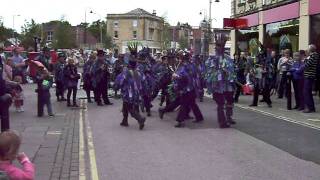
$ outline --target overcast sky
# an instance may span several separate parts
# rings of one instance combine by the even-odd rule
[[[40,23],[60,19],[64,15],[64,19],[69,21],[73,26],[84,22],[85,12],[93,11],[97,14],[91,14],[87,13],[87,22],[91,22],[105,17],[109,13],[125,13],[136,8],[142,8],[150,12],[156,9],[157,15],[161,16],[165,15],[169,19],[170,24],[175,25],[178,21],[183,22],[187,22],[193,26],[198,26],[200,21],[205,17],[198,14],[202,11],[209,15],[209,0],[132,0],[1,0],[0,18],[4,21],[4,25],[11,28],[13,27],[13,15],[21,15],[15,18],[15,29],[20,32],[22,26],[26,20],[35,19],[36,22]],[[225,17],[230,17],[231,9],[230,10],[231,0],[220,0],[219,4],[213,0],[212,9],[212,18],[216,18],[213,21],[213,27],[222,27],[222,19]]]

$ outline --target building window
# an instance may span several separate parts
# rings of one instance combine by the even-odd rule
[[[47,33],[47,41],[50,42],[53,40],[53,33],[54,32],[50,31],[48,32]]]
[[[138,21],[137,20],[133,20],[132,24],[133,22],[133,27],[137,27],[138,25]]]
[[[137,39],[137,31],[133,31],[133,38],[136,39]]]
[[[117,27],[115,28],[119,27],[119,21],[114,21],[114,27]]]
[[[149,28],[149,38],[147,39],[152,40],[153,40],[154,33],[154,29],[153,28]]]
[[[118,31],[114,31],[114,38],[119,38],[118,33]]]

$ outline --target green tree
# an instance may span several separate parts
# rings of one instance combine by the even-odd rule
[[[179,44],[179,48],[184,50],[185,49],[189,48],[188,38],[186,37],[181,37],[181,39],[180,37],[178,42]]]
[[[107,29],[107,25],[106,21],[102,21],[98,20],[93,22],[88,26],[88,32],[90,32],[98,41],[99,43],[101,40],[101,30],[102,32],[102,41],[104,48],[109,48],[107,49],[113,48],[112,36],[108,35],[106,29]]]
[[[22,46],[27,49],[27,48],[35,46],[34,45],[34,37],[41,37],[41,24],[37,24],[32,18],[29,22],[27,20],[25,23],[22,27],[22,32],[20,36]]]
[[[163,50],[168,49],[171,47],[171,38],[170,25],[165,14],[162,17],[164,21],[163,27],[162,38],[163,42],[162,47]]]
[[[58,22],[57,28],[54,34],[53,35],[53,46],[54,48],[65,49],[74,48],[76,47],[74,35],[73,33],[71,24],[69,22],[62,19]]]
[[[0,21],[0,43],[4,43],[4,45],[9,45],[9,42],[7,40],[12,37],[13,31],[12,29],[8,28],[7,28],[4,26],[2,21]],[[17,34],[18,33],[14,34],[17,35]]]

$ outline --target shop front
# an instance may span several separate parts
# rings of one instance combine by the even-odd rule
[[[292,53],[293,52],[297,52],[299,49],[299,19],[296,19],[292,20],[284,21],[273,23],[272,23],[265,25],[265,35],[264,44],[266,48],[272,49],[278,52],[280,52],[285,49],[290,49]]]
[[[257,26],[254,27],[249,28],[251,29],[243,30],[238,30],[236,31],[237,43],[238,50],[241,52],[249,52],[247,53],[251,56],[253,56],[257,55],[258,51],[257,50],[259,35],[259,31]]]
[[[264,37],[264,46],[269,49],[275,50],[278,53],[285,49],[289,49],[293,52],[297,52],[299,49],[299,15],[300,17],[299,10],[300,6],[299,1],[288,5],[282,6],[264,11],[263,11]],[[287,10],[290,9],[290,11]]]
[[[320,52],[320,5],[318,0],[310,0],[309,5],[310,24],[310,43],[315,44],[319,52]]]
[[[238,53],[243,52],[248,52],[249,56],[253,56],[257,55],[258,51],[257,49],[259,37],[259,27],[258,29],[259,21],[259,17],[258,13],[254,13],[246,16],[244,16],[236,20],[235,24],[235,28],[238,29],[235,31],[236,41],[236,48],[237,48],[236,52]]]

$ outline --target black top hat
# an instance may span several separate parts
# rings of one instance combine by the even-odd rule
[[[102,50],[98,50],[97,52],[97,56],[105,55],[105,52]]]

